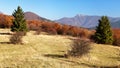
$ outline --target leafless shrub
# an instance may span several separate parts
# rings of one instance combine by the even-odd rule
[[[71,46],[71,50],[69,50],[67,55],[69,56],[76,57],[81,57],[86,54],[89,53],[89,52],[91,48],[90,44],[92,44],[88,41],[82,40],[78,40],[74,41],[74,42]]]
[[[10,37],[10,42],[13,44],[22,44],[22,37],[26,35],[26,32],[17,32]]]
[[[114,38],[114,40],[113,45],[120,46],[120,38],[116,39],[118,38]]]

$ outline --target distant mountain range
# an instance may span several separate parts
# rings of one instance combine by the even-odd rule
[[[57,22],[61,23],[62,24],[66,24],[74,26],[82,27],[87,28],[95,28],[98,24],[99,23],[98,20],[102,17],[100,16],[91,16],[78,14],[78,15],[75,16],[70,18],[66,17],[62,18],[58,20],[54,20]],[[120,28],[120,17],[115,17],[117,18],[112,17],[108,17],[110,21],[110,23],[113,29],[114,28]]]
[[[53,21],[55,22],[59,22],[58,23],[70,25],[75,26],[87,28],[91,28],[91,29],[95,28],[98,24],[98,20],[102,17],[100,16],[95,16],[83,15],[79,14],[75,16],[70,18],[66,17],[62,18],[58,20]],[[25,15],[25,19],[30,20],[40,20],[47,21],[51,21],[51,20],[41,17],[38,15],[32,12],[26,12],[24,13]],[[110,23],[113,29],[114,28],[120,28],[120,17],[115,17],[117,18],[111,17],[109,17],[109,19],[111,23]],[[2,13],[1,11],[0,13]]]

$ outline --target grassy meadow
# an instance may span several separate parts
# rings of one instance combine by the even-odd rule
[[[14,45],[9,43],[9,39],[11,35],[9,34],[11,33],[9,29],[0,29],[0,68],[89,68],[106,67],[113,67],[119,65],[120,65],[120,47],[108,45],[104,45],[98,44],[93,43],[91,44],[92,48],[89,54],[84,56],[81,58],[65,58],[64,56],[70,48],[70,46],[73,42],[74,37],[67,36],[53,35],[47,35],[46,33],[42,33],[39,35],[34,35],[35,32],[33,31],[28,32],[26,36],[24,36],[23,40],[24,44],[23,45],[19,44],[20,45]]]

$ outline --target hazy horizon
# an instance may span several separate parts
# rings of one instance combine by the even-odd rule
[[[96,0],[73,0],[75,1],[69,0],[33,0],[35,1],[31,0],[27,1],[25,0],[21,1],[23,0],[18,0],[20,1],[16,0],[12,1],[8,0],[3,0],[5,1],[1,1],[0,4],[0,11],[6,14],[7,14],[11,15],[13,12],[15,8],[16,10],[17,6],[21,6],[25,13],[26,12],[28,11],[33,12],[39,15],[39,16],[47,18],[53,20],[59,19],[63,17],[72,17],[76,15],[76,14],[91,15],[98,15],[100,16],[105,15],[113,17],[120,17],[120,8],[119,10],[120,3],[119,5],[120,1],[118,0],[98,0],[100,1]]]

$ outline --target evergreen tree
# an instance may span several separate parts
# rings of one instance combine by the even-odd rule
[[[108,20],[107,16],[102,16],[101,20],[99,20],[99,24],[96,30],[96,34],[95,32],[94,38],[95,42],[103,44],[112,44],[113,42],[113,38],[110,24],[109,19]]]
[[[27,27],[25,18],[24,17],[24,13],[20,6],[18,6],[17,10],[14,11],[12,15],[13,15],[14,18],[12,28],[11,26],[11,31],[18,31],[16,32],[21,31],[27,32],[25,31],[27,31]]]

